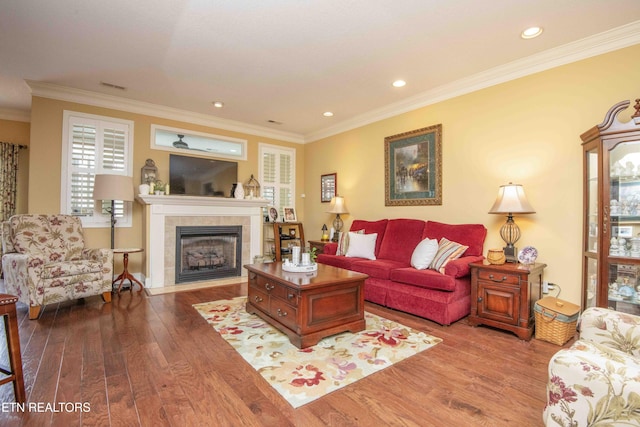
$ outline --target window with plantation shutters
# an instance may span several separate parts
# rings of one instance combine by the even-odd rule
[[[133,127],[133,122],[112,118],[65,111],[63,128],[63,152],[61,204],[63,212],[81,217],[84,226],[108,226],[110,201],[94,201],[92,197],[95,174],[119,174],[131,176],[132,172],[131,162]],[[121,201],[115,201],[115,213],[118,220],[117,226],[131,226],[131,207]]]
[[[270,200],[280,213],[282,212],[281,208],[285,206],[291,206],[295,207],[295,150],[290,148],[275,146],[264,144],[259,145],[260,164],[259,168],[260,172],[261,193],[263,198]]]

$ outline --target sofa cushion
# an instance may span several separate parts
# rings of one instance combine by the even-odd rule
[[[382,279],[389,279],[392,271],[399,268],[409,267],[408,264],[386,259],[368,260],[360,258],[353,258],[358,261],[352,262],[350,269],[354,271],[369,275],[371,277]]]
[[[377,221],[373,221],[355,220],[351,223],[350,231],[364,230],[364,234],[370,234],[377,233],[376,247],[375,252],[376,257],[378,257],[383,238],[385,234],[388,221],[387,219]]]
[[[422,238],[431,238],[440,241],[443,237],[469,247],[464,255],[482,255],[484,243],[487,231],[483,224],[460,224],[454,225],[431,221],[427,221]]]
[[[433,260],[438,250],[438,241],[434,239],[429,239],[427,238],[420,242],[416,247],[413,252],[411,259],[411,266],[419,270],[427,269]]]
[[[412,219],[393,219],[388,222],[384,237],[377,257],[380,259],[385,259],[397,261],[409,266],[414,248],[423,240],[422,236],[425,225],[425,221]]]
[[[360,260],[364,260],[361,258],[348,258],[348,257],[329,254],[319,254],[316,259],[316,262],[336,267],[350,270],[353,263]]]
[[[374,253],[376,244],[377,233],[368,234],[364,234],[349,232],[350,243],[346,255],[348,257],[358,257],[372,260],[377,259]]]
[[[438,250],[429,268],[433,269],[442,273],[444,273],[444,268],[448,262],[461,257],[464,252],[468,249],[468,247],[442,237],[438,245]]]
[[[423,270],[417,270],[413,268],[400,268],[393,270],[390,274],[390,279],[394,281],[424,288],[448,291],[453,291],[455,287],[455,281],[454,277],[445,275],[431,269]]]

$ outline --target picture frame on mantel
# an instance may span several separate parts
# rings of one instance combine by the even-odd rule
[[[438,124],[427,127],[391,136],[385,138],[385,206],[403,206],[442,205],[442,125]]]
[[[331,201],[334,196],[335,198],[337,191],[337,173],[327,174],[321,175],[321,203],[327,203]]]

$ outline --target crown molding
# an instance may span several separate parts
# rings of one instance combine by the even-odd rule
[[[2,108],[0,108],[0,119],[4,120],[26,122],[30,122],[31,118],[30,111],[25,110]]]
[[[37,96],[158,117],[290,142],[303,144],[325,138],[414,110],[486,88],[557,67],[638,44],[640,43],[640,20],[629,24],[518,60],[491,69],[421,93],[305,135],[275,130],[242,122],[218,118],[207,115],[154,104],[85,90],[66,87],[48,83],[27,80],[33,96]],[[24,111],[0,109],[0,118],[9,120],[30,121],[30,114]]]
[[[536,54],[435,88],[378,109],[362,114],[329,127],[304,135],[305,142],[310,142],[325,138],[395,116],[456,97],[543,71],[638,44],[640,43],[640,20],[635,22]]]
[[[214,117],[208,115],[150,103],[74,88],[30,80],[25,80],[34,96],[65,101],[135,113],[200,125],[284,141],[296,143],[305,143],[302,135],[289,132],[284,132],[236,121]]]

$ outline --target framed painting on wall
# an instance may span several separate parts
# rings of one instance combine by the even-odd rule
[[[385,206],[442,205],[442,124],[431,126],[391,136],[385,138]]]

